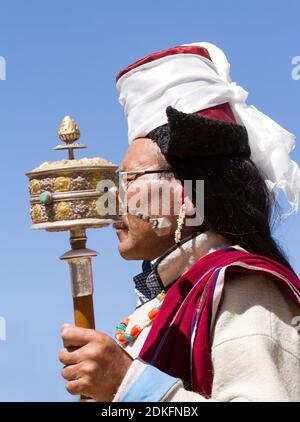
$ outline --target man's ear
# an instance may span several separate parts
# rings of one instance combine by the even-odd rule
[[[194,205],[190,198],[187,196],[186,196],[184,201],[186,206],[186,215],[190,217],[191,217],[195,214],[196,210]]]
[[[182,184],[178,181],[177,180],[178,184],[176,188],[175,187],[174,196],[174,201],[176,205],[174,207],[174,211],[180,212],[179,211],[180,207],[182,203],[182,188],[183,190]],[[188,196],[185,196],[184,201],[186,208],[186,215],[190,217],[194,215],[196,211],[194,204]]]

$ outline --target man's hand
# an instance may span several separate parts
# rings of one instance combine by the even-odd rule
[[[81,394],[92,398],[98,401],[111,401],[132,362],[132,358],[111,338],[107,335],[91,329],[80,328],[69,324],[64,324],[61,329],[61,334],[64,346],[59,355],[59,359],[65,366],[61,372],[62,376],[67,380],[66,389],[71,394],[77,395]]]

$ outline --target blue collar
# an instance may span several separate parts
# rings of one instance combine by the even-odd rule
[[[170,248],[162,255],[158,258],[151,261],[144,260],[142,264],[142,272],[133,277],[133,280],[135,284],[135,291],[142,303],[146,302],[154,298],[162,291],[166,289],[161,280],[157,270],[158,265],[171,253],[176,249],[186,242],[192,239],[201,233],[197,231],[193,234],[185,238],[179,243],[174,245]],[[177,278],[170,281],[169,286],[175,282]]]
[[[152,299],[158,295],[164,288],[162,284],[159,276],[157,272],[157,265],[152,263],[149,261],[144,260],[142,264],[142,272],[132,278],[135,284],[135,291],[141,301],[145,302]]]

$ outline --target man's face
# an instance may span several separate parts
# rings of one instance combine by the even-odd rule
[[[167,235],[158,237],[152,228],[150,224],[134,215],[128,214],[123,214],[121,218],[125,226],[121,228],[116,225],[116,232],[119,239],[119,251],[122,257],[126,259],[139,259],[151,260],[159,256],[174,244],[174,234],[176,227],[177,216],[174,212],[168,215],[171,225],[170,231]],[[130,145],[120,166],[120,171],[135,171],[165,169],[169,166],[161,154],[157,145],[149,138],[138,138]],[[127,196],[127,204],[132,203],[138,188],[144,191],[138,204],[139,208],[152,217],[167,215],[160,209],[158,214],[153,215],[152,207],[156,202],[161,200],[161,193],[157,194],[153,194],[153,187],[166,182],[162,175],[155,173],[141,175],[134,181],[129,182],[132,177],[136,177],[136,175],[128,175],[128,180],[124,188],[124,192]],[[167,179],[175,186],[180,189],[180,183],[172,176]],[[174,209],[173,204],[174,198],[171,194],[170,203],[170,210]]]

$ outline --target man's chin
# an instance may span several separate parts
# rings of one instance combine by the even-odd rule
[[[130,260],[138,260],[143,259],[143,258],[139,256],[136,252],[134,247],[130,247],[129,245],[124,242],[120,242],[118,246],[118,248],[119,252],[123,259]]]
[[[119,241],[118,249],[120,254],[124,259],[128,260],[141,259],[136,257],[136,252],[133,244],[131,238],[130,234],[128,230],[118,230],[116,231]]]
[[[124,239],[125,238],[121,239],[119,238],[118,251],[122,258],[126,260],[144,260],[149,258],[145,255],[147,255],[147,251],[143,250],[140,245],[136,242],[134,242],[129,233],[128,236]]]

